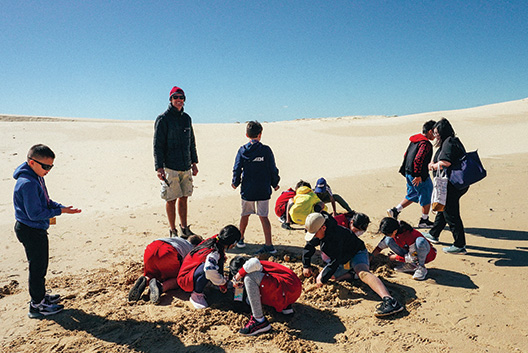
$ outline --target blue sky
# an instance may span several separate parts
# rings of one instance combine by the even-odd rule
[[[187,95],[186,108],[195,123],[223,123],[252,120],[271,121],[356,115],[400,115],[471,107],[528,97],[528,2],[524,0],[510,1],[379,1],[375,0],[353,1],[168,1],[20,1],[2,0],[0,14],[0,48],[2,53],[0,68],[0,114],[78,117],[132,120],[152,120],[167,108],[169,90],[175,85],[182,87]]]

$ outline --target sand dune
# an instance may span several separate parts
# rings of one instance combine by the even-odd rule
[[[380,320],[371,315],[379,300],[369,288],[359,282],[336,283],[315,290],[312,279],[303,279],[304,291],[295,307],[296,313],[292,320],[268,310],[273,328],[272,332],[252,339],[236,334],[249,313],[213,289],[208,293],[213,307],[200,313],[189,308],[186,294],[176,290],[163,296],[161,305],[155,306],[144,300],[132,305],[126,302],[128,290],[141,271],[143,250],[148,243],[169,233],[152,157],[153,121],[130,122],[63,118],[0,116],[0,154],[5,165],[0,172],[0,229],[4,239],[0,248],[0,351],[5,352],[165,352],[183,351],[232,352],[311,352],[315,351],[354,352],[406,351],[415,352],[528,352],[528,320],[525,314],[526,268],[528,264],[528,194],[525,187],[528,171],[528,99],[467,109],[393,117],[346,117],[265,123],[262,142],[272,146],[281,175],[281,189],[272,195],[273,204],[278,194],[302,178],[313,183],[321,176],[356,210],[367,213],[374,223],[362,238],[371,249],[381,239],[375,230],[386,209],[398,203],[405,193],[404,179],[397,172],[410,135],[419,132],[424,121],[448,117],[468,150],[478,149],[489,176],[474,186],[462,200],[462,216],[467,232],[468,256],[451,256],[441,253],[431,265],[428,279],[418,283],[409,276],[392,271],[383,261],[375,264],[375,271],[398,299],[406,303],[406,310],[395,318]],[[24,159],[28,148],[35,143],[47,143],[57,154],[53,171],[46,178],[52,199],[84,209],[80,215],[62,215],[50,230],[50,262],[47,286],[65,297],[65,312],[41,321],[27,319],[27,264],[22,247],[13,233],[12,172]],[[190,200],[189,220],[197,234],[213,235],[225,224],[239,224],[240,195],[230,187],[232,165],[238,147],[246,142],[244,124],[194,124],[201,170],[195,180],[195,193]],[[280,253],[273,260],[288,264],[300,275],[303,232],[283,230],[272,215],[273,238]],[[259,220],[251,217],[247,233],[248,248],[231,252],[252,254],[263,241]],[[402,213],[402,218],[416,225],[420,207],[412,205]],[[453,238],[448,230],[441,234],[441,241],[449,245]],[[286,254],[294,260],[283,261]]]

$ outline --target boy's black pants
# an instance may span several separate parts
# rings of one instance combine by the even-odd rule
[[[47,271],[49,259],[49,243],[47,230],[33,228],[17,221],[14,228],[16,234],[18,239],[23,245],[25,249],[26,255],[29,265],[29,292],[33,303],[36,304],[40,303],[45,297],[45,278]]]

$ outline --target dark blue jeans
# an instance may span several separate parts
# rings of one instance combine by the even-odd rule
[[[207,285],[208,281],[208,280],[205,275],[204,267],[204,263],[201,263],[195,270],[193,277],[194,288],[194,292],[201,293],[203,293],[206,285]]]
[[[40,303],[45,297],[45,278],[47,271],[49,260],[49,247],[48,234],[46,230],[33,228],[21,223],[17,221],[14,228],[17,238],[24,246],[29,266],[29,292],[33,303],[36,304]]]

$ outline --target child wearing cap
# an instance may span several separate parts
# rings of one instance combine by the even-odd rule
[[[434,260],[436,256],[436,250],[423,235],[406,222],[397,220],[391,217],[386,217],[381,220],[379,228],[379,232],[385,235],[374,250],[372,254],[374,256],[378,254],[384,249],[388,248],[394,252],[389,258],[396,261],[405,263],[401,266],[396,268],[397,271],[402,272],[413,273],[413,279],[418,280],[424,280],[427,275],[427,270],[424,265]]]
[[[304,248],[302,260],[303,264],[303,276],[308,277],[313,275],[311,263],[311,258],[314,254],[317,246],[319,246],[328,259],[327,264],[315,280],[318,288],[333,278],[338,281],[352,278],[351,268],[353,269],[360,279],[382,298],[382,303],[377,306],[375,316],[379,317],[393,314],[403,310],[403,306],[394,298],[390,294],[385,286],[378,277],[371,273],[369,269],[369,256],[364,243],[357,236],[366,230],[370,221],[366,215],[357,214],[358,218],[362,215],[362,222],[357,222],[358,228],[353,224],[351,230],[338,225],[336,221],[327,213],[311,213],[306,219],[305,226],[306,234],[305,238],[307,242]]]
[[[306,218],[310,213],[315,212],[326,211],[326,205],[317,196],[309,186],[302,186],[296,189],[296,195],[288,201],[286,222],[282,224],[282,228],[289,230],[293,229],[290,224],[293,223],[304,225]]]
[[[235,288],[243,287],[251,307],[252,315],[248,323],[238,332],[244,335],[252,336],[270,330],[271,326],[263,313],[262,304],[272,306],[276,311],[288,315],[293,314],[292,304],[299,298],[302,291],[302,283],[296,274],[289,268],[277,263],[268,261],[261,261],[257,258],[252,258],[248,260],[240,255],[230,261],[230,274],[233,278],[233,284]]]
[[[333,193],[325,178],[318,178],[316,186],[314,191],[321,201],[325,203],[331,203],[334,217],[337,215],[336,202],[348,212],[352,212],[352,210],[348,204],[340,195]]]
[[[205,240],[192,250],[189,253],[184,259],[177,278],[177,282],[181,289],[187,292],[191,292],[190,301],[196,309],[203,309],[209,307],[204,294],[205,286],[210,282],[214,285],[219,287],[220,291],[224,293],[227,291],[227,281],[223,274],[224,270],[224,265],[226,258],[225,251],[233,247],[236,242],[240,240],[240,231],[235,225],[228,225],[221,229],[218,234]]]
[[[244,237],[250,214],[256,214],[259,216],[265,239],[265,245],[255,253],[260,254],[266,253],[273,254],[277,252],[273,245],[272,240],[271,225],[268,217],[269,209],[269,201],[271,197],[272,187],[276,192],[279,188],[280,177],[278,168],[276,166],[274,156],[270,147],[260,142],[262,136],[263,126],[257,121],[249,121],[246,127],[246,135],[250,140],[248,143],[240,147],[237,154],[233,169],[232,186],[235,190],[240,184],[241,203],[242,209],[240,223],[241,238],[236,247],[245,248]]]

